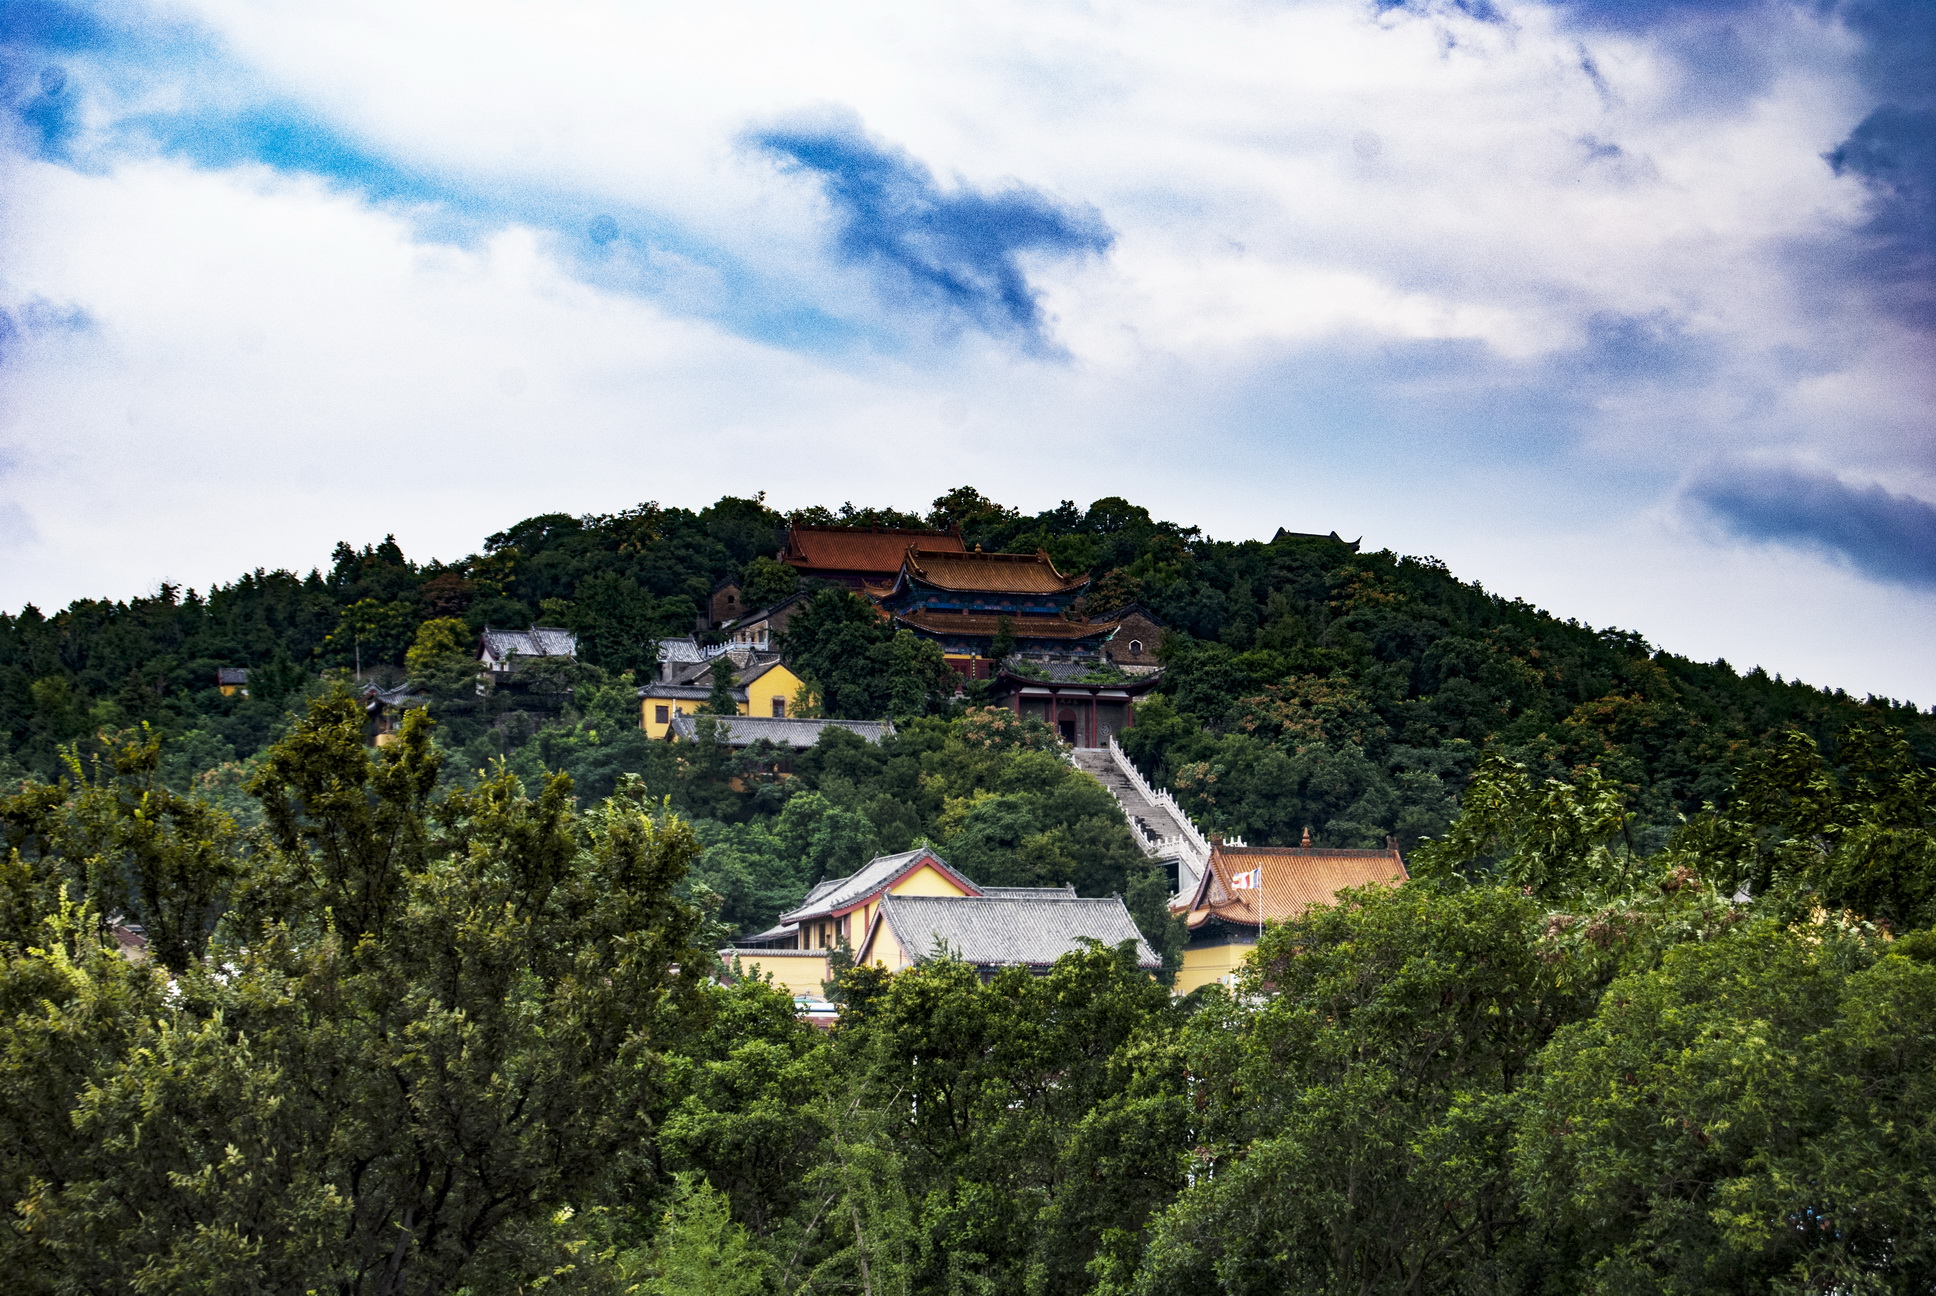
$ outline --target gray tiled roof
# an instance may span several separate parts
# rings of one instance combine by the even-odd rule
[[[796,909],[779,915],[779,923],[786,924],[835,911],[859,900],[884,886],[923,857],[931,858],[940,869],[954,876],[960,876],[929,848],[921,847],[905,852],[876,858],[847,878],[826,880],[816,885]]]
[[[798,934],[797,924],[782,924],[753,935],[740,937],[734,943],[735,947],[751,947],[767,945],[796,938]]]
[[[218,667],[217,672],[218,684],[226,686],[239,686],[248,684],[250,672],[248,668]]]
[[[713,716],[713,720],[725,730],[721,737],[728,746],[739,747],[761,740],[801,750],[814,746],[826,728],[840,728],[855,733],[867,741],[877,743],[894,732],[891,720],[868,721],[748,716]],[[679,714],[670,719],[671,731],[685,741],[696,738],[699,717]],[[645,696],[665,696],[685,692],[695,692],[707,697],[703,690],[674,690],[662,686]]]
[[[802,591],[786,597],[766,607],[749,611],[720,628],[720,634],[729,634],[736,629],[761,622],[768,619],[786,608],[809,598],[810,592]],[[724,650],[724,644],[719,650]]]
[[[638,690],[638,696],[644,699],[667,699],[705,701],[711,696],[711,689],[707,686],[656,683],[643,686]],[[743,690],[733,690],[735,697],[742,701],[746,698]]]
[[[499,660],[514,655],[522,657],[575,657],[577,644],[575,634],[563,628],[534,626],[521,630],[495,629],[488,626],[483,631],[484,646]]]
[[[736,685],[742,685],[758,678],[781,663],[780,654],[749,652],[742,645],[729,645],[714,653],[709,646],[700,650],[708,656],[692,660],[662,660],[660,664],[661,679],[641,690],[642,697],[646,690],[654,687],[679,686],[710,688],[712,671],[717,660],[726,657]]]
[[[363,693],[367,705],[373,702],[396,708],[407,708],[425,705],[430,700],[427,692],[407,684],[385,690],[374,685],[366,686]]]
[[[657,640],[657,660],[661,663],[698,663],[707,662],[727,651],[727,645],[699,645],[693,636]]]
[[[1150,970],[1161,966],[1161,960],[1143,940],[1121,898],[1079,898],[1072,895],[954,897],[891,895],[883,896],[881,914],[903,951],[918,961],[934,957],[942,947],[965,962],[986,966],[1047,966],[1066,953],[1080,949],[1082,938],[1091,938],[1110,948],[1125,940],[1134,940],[1139,965]]]

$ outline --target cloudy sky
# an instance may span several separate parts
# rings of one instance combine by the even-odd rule
[[[457,557],[518,517],[763,492],[778,507],[847,500],[916,507],[962,482],[1027,510],[1119,493],[1224,539],[1336,528],[1595,624],[1629,627],[1674,650],[1936,705],[1936,7],[1927,0],[1276,0],[958,0],[945,4],[455,0],[0,0],[0,606],[132,593],[326,561],[332,543],[396,536],[413,557]]]

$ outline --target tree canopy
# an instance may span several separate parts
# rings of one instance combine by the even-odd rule
[[[1175,966],[1163,885],[1104,789],[1070,764],[1048,728],[954,692],[934,655],[840,590],[797,590],[772,560],[783,519],[760,500],[525,520],[457,563],[415,565],[392,543],[338,548],[327,573],[253,573],[228,586],[0,617],[0,1197],[8,1290],[86,1292],[1095,1294],[1927,1293],[1936,1279],[1936,721],[1908,707],[1690,661],[1459,583],[1439,565],[1304,535],[1222,543],[1115,499],[1025,516],[962,488],[921,514],[849,507],[800,515],[821,524],[958,526],[970,545],[1033,552],[1092,577],[1085,613],[1139,604],[1166,623],[1163,678],[1123,742],[1209,829],[1334,846],[1400,837],[1412,880],[1351,892],[1264,932],[1237,984],[1174,998],[1122,948],[1084,947],[1040,975],[936,959],[900,973],[849,967],[832,987],[839,1023],[818,1030],[769,982],[728,978],[711,951],[874,855],[927,842],[977,882],[1118,894]],[[788,633],[794,665],[828,713],[896,721],[879,743],[833,728],[780,775],[772,751],[645,739],[636,688],[657,634],[689,632],[701,601],[722,580],[804,601]],[[478,681],[470,654],[482,625],[571,627],[584,660],[510,686]],[[362,684],[416,687],[385,746],[372,746]],[[216,690],[217,665],[250,669],[247,695]]]

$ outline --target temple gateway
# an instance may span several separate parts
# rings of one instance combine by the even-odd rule
[[[1066,742],[1080,748],[1103,747],[1133,723],[1133,700],[1154,687],[1159,680],[1154,674],[1125,678],[1114,682],[1040,679],[1004,670],[997,675],[990,688],[990,701],[1021,716],[1043,720]]]

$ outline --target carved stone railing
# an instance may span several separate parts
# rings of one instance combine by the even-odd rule
[[[1195,826],[1190,817],[1167,790],[1159,790],[1152,787],[1122,749],[1113,734],[1107,741],[1107,749],[1116,768],[1146,802],[1164,810],[1181,831],[1180,837],[1164,837],[1153,843],[1146,840],[1145,847],[1152,854],[1162,853],[1161,848],[1180,842],[1200,864],[1209,857],[1210,843]]]
[[[1119,745],[1115,736],[1111,734],[1106,747],[1116,768],[1145,801],[1164,810],[1181,831],[1177,837],[1143,838],[1144,849],[1152,856],[1161,856],[1174,850],[1186,855],[1194,873],[1199,874],[1207,863],[1211,849],[1210,843],[1167,789],[1154,789]],[[1226,839],[1229,845],[1240,846],[1245,844],[1241,838]]]

